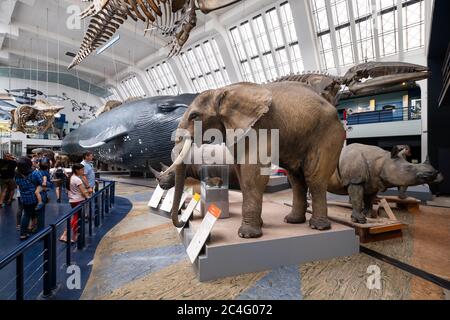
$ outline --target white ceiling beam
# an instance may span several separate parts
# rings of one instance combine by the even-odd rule
[[[274,4],[274,0],[244,0],[239,3],[234,7],[229,10],[220,16],[220,22],[224,27],[228,27],[229,25],[234,23],[243,19],[247,16],[256,11],[260,10],[266,6]],[[299,0],[294,0],[297,1]]]
[[[330,28],[330,34],[331,42],[333,50],[332,51],[335,64],[335,68],[337,71],[337,75],[341,75],[340,59],[339,58],[337,44],[336,31],[334,23],[333,18],[331,7],[331,1],[329,0],[325,0],[326,9],[329,28]]]
[[[239,66],[239,62],[233,50],[233,46],[228,35],[227,31],[221,23],[215,14],[210,21],[214,24],[214,29],[218,31],[219,35],[218,39],[216,39],[216,42],[222,55],[223,60],[226,67],[229,78],[232,83],[240,82],[244,80],[240,71]]]
[[[11,37],[16,38],[19,36],[19,29],[16,27],[10,24],[8,24],[0,23],[0,35],[7,35]]]
[[[38,55],[25,52],[13,49],[7,49],[2,51],[21,57],[28,58],[28,59],[44,63],[48,63],[48,57],[42,55]],[[98,77],[104,78],[105,76],[104,74],[100,72],[87,67],[79,66],[78,69],[80,71],[94,75]],[[70,72],[65,72],[67,73],[76,74],[76,71],[68,71]]]
[[[16,0],[8,0],[0,2],[0,23],[2,23],[8,25],[11,21],[12,16],[17,2]]]
[[[8,61],[9,59],[9,52],[5,50],[0,50],[0,60],[3,60]]]
[[[303,17],[300,19],[294,19],[294,24],[298,38],[299,45],[303,60],[305,70],[320,70],[319,53],[317,38],[315,31],[314,22],[311,9],[307,0],[302,0],[300,1],[290,1],[291,10],[292,10],[293,17]]]
[[[398,44],[397,49],[400,60],[398,61],[404,61],[404,49],[403,26],[403,13],[402,0],[397,0],[396,7],[397,5],[397,18],[398,24],[397,22],[398,34]]]
[[[50,31],[44,30],[35,26],[25,24],[21,23],[14,23],[13,26],[20,30],[25,31],[37,36],[42,39],[43,38],[49,40],[54,43],[58,43],[59,42],[76,49],[77,52],[78,50],[77,42],[73,39]],[[132,65],[129,60],[121,56],[116,55],[109,52],[105,52],[100,55],[92,54],[92,56],[111,59],[124,65],[128,66]]]

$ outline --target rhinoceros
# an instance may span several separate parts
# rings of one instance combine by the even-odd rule
[[[372,204],[374,199],[379,192],[383,192],[389,188],[394,187],[404,187],[426,184],[440,183],[443,179],[443,175],[431,165],[428,159],[424,162],[419,164],[413,164],[406,161],[404,157],[398,155],[398,153],[386,151],[378,147],[360,144],[352,144],[343,148],[340,158],[338,167],[331,178],[328,185],[328,191],[335,194],[350,196],[353,209],[352,212],[352,221],[363,224],[366,223],[366,216],[372,215]]]

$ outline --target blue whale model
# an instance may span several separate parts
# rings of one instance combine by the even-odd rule
[[[171,138],[187,108],[198,94],[183,94],[176,96],[169,96],[153,97],[126,103],[117,108],[103,114],[67,135],[62,144],[62,150],[70,155],[80,155],[87,150],[92,151],[97,159],[105,163],[138,172],[150,172],[150,166],[160,168],[160,162],[171,163],[171,151],[174,145]]]

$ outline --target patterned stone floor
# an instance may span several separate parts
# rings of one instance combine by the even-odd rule
[[[360,254],[350,257],[310,263],[297,266],[288,266],[262,272],[246,274],[203,283],[198,281],[177,234],[169,219],[150,213],[147,204],[153,189],[146,187],[118,183],[118,195],[129,199],[133,204],[133,208],[125,219],[108,233],[101,242],[96,253],[92,272],[81,299],[248,299],[252,300],[267,299],[444,299],[443,289],[366,255]],[[450,210],[427,207],[422,207],[419,212],[396,211],[398,218],[410,225],[403,238],[390,240],[367,245],[368,247],[448,279],[450,278]],[[367,289],[368,266],[379,266],[381,273],[381,289]],[[289,200],[289,191],[269,196],[278,201]]]

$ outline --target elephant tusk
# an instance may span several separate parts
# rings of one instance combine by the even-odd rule
[[[182,164],[186,157],[189,153],[192,145],[192,140],[189,136],[189,138],[187,138],[183,146],[182,150],[177,158],[170,167],[161,174],[162,175],[168,174],[169,173],[175,169],[178,165]]]

